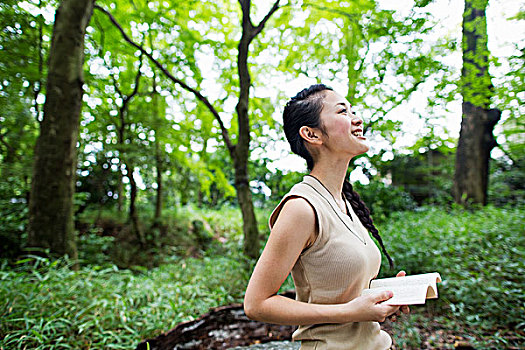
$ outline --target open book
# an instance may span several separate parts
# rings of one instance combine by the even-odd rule
[[[393,297],[383,303],[387,305],[402,305],[425,304],[425,299],[438,298],[437,283],[442,281],[439,273],[435,272],[434,273],[430,273],[415,275],[372,280],[370,284],[370,288],[363,290],[362,295],[370,294],[389,290],[393,292]]]

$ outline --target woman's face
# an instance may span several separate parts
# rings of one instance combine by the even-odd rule
[[[355,156],[362,154],[368,151],[369,147],[367,143],[367,139],[363,136],[363,120],[352,113],[350,103],[343,97],[333,91],[327,90],[323,102],[323,107],[320,114],[321,121],[328,136],[323,138],[323,144],[329,149],[337,153],[341,152]]]

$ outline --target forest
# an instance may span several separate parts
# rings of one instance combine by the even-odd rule
[[[362,120],[370,151],[351,160],[347,176],[368,207],[398,270],[411,274],[440,272],[439,299],[411,308],[411,313],[380,324],[393,336],[393,349],[525,349],[525,66],[525,5],[518,0],[404,0],[268,0],[0,0],[0,349],[134,349],[184,322],[195,320],[217,307],[242,303],[249,277],[270,233],[267,218],[286,193],[307,174],[306,163],[291,152],[282,128],[284,106],[293,95],[312,84],[325,83],[346,97]],[[380,277],[396,276],[383,255]],[[262,341],[247,334],[239,345],[247,347]],[[197,345],[180,349],[235,348],[226,342],[220,347],[208,347]],[[281,287],[282,292],[294,290],[290,276]],[[291,345],[279,339],[270,350]]]

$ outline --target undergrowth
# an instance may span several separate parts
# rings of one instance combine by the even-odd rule
[[[390,253],[395,259],[396,268],[394,272],[384,264],[381,271],[380,277],[395,275],[398,270],[404,270],[409,274],[432,272],[439,272],[444,282],[438,285],[439,300],[428,300],[425,307],[412,306],[414,310],[429,311],[433,315],[446,317],[442,320],[442,326],[452,328],[462,325],[469,325],[467,333],[477,337],[476,349],[525,345],[525,210],[521,208],[495,208],[490,206],[472,211],[456,208],[448,210],[436,207],[421,208],[418,212],[402,212],[396,213],[380,227],[381,234]],[[501,334],[513,334],[511,341]]]
[[[115,243],[111,240],[84,240],[82,246],[101,256],[96,259],[102,264],[83,263],[76,272],[68,259],[52,260],[31,256],[14,264],[3,261],[0,266],[0,349],[127,349],[136,347],[140,340],[153,337],[170,329],[180,322],[194,319],[213,307],[241,301],[254,262],[246,259],[241,255],[242,241],[241,219],[238,210],[216,212],[187,209],[177,214],[192,219],[201,219],[213,233],[214,238],[209,247],[193,257],[176,253],[162,257],[163,264],[150,268],[135,266],[131,269],[120,268],[90,243],[104,248]],[[396,263],[396,272],[383,266],[380,277],[390,276],[402,269],[411,274],[438,271],[444,280],[439,286],[439,300],[428,300],[425,306],[413,306],[413,314],[398,321],[393,330],[393,338],[406,349],[420,349],[423,336],[414,326],[432,322],[433,326],[442,328],[469,339],[476,349],[493,348],[518,348],[523,346],[525,321],[524,208],[485,208],[475,210],[424,208],[416,212],[395,213],[379,226],[386,246]],[[262,241],[268,233],[266,221],[269,212],[258,212]],[[292,288],[292,281],[288,279],[283,289]]]
[[[8,269],[3,264],[0,276],[0,316],[2,320],[0,328],[0,349],[133,349],[141,339],[154,336],[173,327],[180,322],[190,320],[206,312],[212,307],[241,301],[247,278],[244,258],[237,255],[213,256],[206,255],[199,259],[189,258],[168,264],[140,273],[118,269],[115,265],[105,268],[94,266],[86,266],[77,271],[72,270],[69,262],[64,259],[52,261],[37,257],[31,257],[19,262],[19,267]]]

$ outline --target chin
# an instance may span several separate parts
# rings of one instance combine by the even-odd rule
[[[358,155],[361,155],[367,153],[369,151],[369,147],[367,145],[367,147],[361,150],[360,151]]]
[[[358,150],[359,153],[357,154],[359,155],[363,154],[369,151],[370,148],[368,144],[361,144]]]

